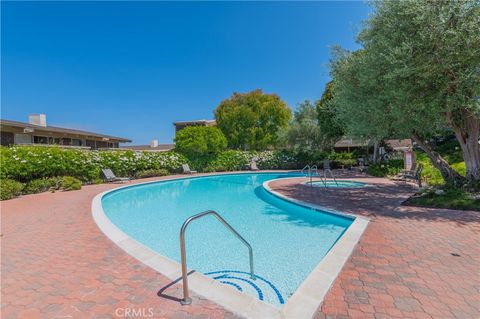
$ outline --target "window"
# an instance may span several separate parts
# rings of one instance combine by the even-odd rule
[[[78,139],[72,139],[72,145],[75,146],[82,146],[82,140]]]
[[[15,134],[14,137],[14,143],[17,144],[31,144],[32,142],[32,136],[27,134]]]
[[[48,144],[48,137],[42,136],[34,136],[34,144]]]
[[[48,140],[48,144],[60,144],[60,138],[49,137]]]

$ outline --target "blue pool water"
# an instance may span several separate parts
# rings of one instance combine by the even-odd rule
[[[254,281],[248,277],[249,265],[247,248],[211,215],[192,222],[187,230],[186,241],[188,266],[238,290],[277,306],[282,305],[315,267],[352,222],[350,218],[329,214],[287,202],[267,192],[262,186],[262,182],[273,179],[293,176],[285,173],[256,173],[209,176],[161,182],[130,187],[111,192],[102,198],[102,205],[106,214],[114,224],[127,234],[146,246],[180,263],[179,233],[182,223],[190,216],[206,210],[215,210],[235,228],[253,247],[255,272],[259,278]]]
[[[368,184],[362,182],[352,181],[346,181],[342,180],[336,182],[332,180],[329,180],[325,182],[325,183],[321,181],[314,181],[312,182],[312,186],[317,187],[325,187],[325,186],[329,188],[359,188],[364,187]],[[305,184],[310,185],[310,181]]]

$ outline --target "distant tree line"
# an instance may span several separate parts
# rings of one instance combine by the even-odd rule
[[[175,141],[177,150],[187,155],[195,156],[213,154],[228,148],[236,150],[261,151],[271,149],[279,149],[323,151],[331,150],[333,146],[344,134],[343,125],[338,119],[332,101],[333,95],[331,91],[333,87],[330,82],[320,100],[314,102],[306,101],[299,104],[292,117],[292,112],[288,105],[275,94],[267,94],[258,89],[247,93],[235,93],[229,98],[222,101],[214,111],[217,127],[192,126],[184,128],[177,133]]]
[[[476,0],[449,1],[406,0],[402,1],[376,1],[372,3],[374,11],[356,38],[363,47],[353,53],[336,46],[332,51],[331,72],[332,81],[328,83],[321,98],[315,102],[305,101],[299,104],[293,115],[286,103],[275,94],[266,94],[259,90],[243,93],[236,93],[219,104],[214,113],[218,129],[196,128],[196,134],[181,133],[177,137],[177,148],[184,134],[193,153],[218,151],[227,148],[239,150],[263,150],[275,148],[306,150],[330,150],[343,135],[371,140],[376,144],[385,138],[412,138],[428,156],[433,164],[441,173],[446,182],[455,185],[470,184],[478,187],[480,179],[480,2]],[[460,146],[466,166],[466,176],[462,176],[454,170],[444,158],[431,147],[429,140],[446,131],[453,132]],[[191,139],[197,139],[201,146],[195,146]],[[213,138],[207,138],[205,134],[211,134]],[[210,131],[203,135],[200,130]]]

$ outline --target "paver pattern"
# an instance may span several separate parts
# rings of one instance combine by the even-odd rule
[[[136,317],[151,318],[235,318],[233,314],[212,302],[194,295],[193,306],[181,307],[177,299],[181,296],[181,285],[169,286],[170,280],[134,259],[112,243],[97,227],[92,219],[90,207],[93,197],[100,192],[120,186],[118,184],[86,185],[79,191],[36,194],[1,202],[2,231],[1,244],[2,285],[1,318],[113,318],[134,317],[132,311],[136,311]],[[320,318],[480,318],[480,213],[405,207],[399,205],[412,191],[411,187],[403,185],[398,186],[386,180],[373,178],[366,181],[376,185],[368,188],[327,190],[307,187],[298,183],[304,179],[290,179],[271,183],[274,189],[288,196],[339,210],[367,216],[372,221],[315,316]]]
[[[95,195],[105,190],[121,186],[117,184],[88,185],[78,191],[36,194],[1,202],[2,225],[1,250],[2,263],[1,284],[2,285],[1,318],[5,319],[14,318],[179,318],[233,318],[236,316],[217,305],[194,294],[192,306],[182,307],[177,300],[181,295],[181,285],[174,285],[161,293],[168,297],[159,297],[157,293],[171,281],[138,261],[113,244],[97,227],[91,216],[91,201]]]
[[[277,181],[270,184],[273,189],[291,197],[333,209],[365,216],[370,219],[370,223],[362,238],[317,312],[316,318],[480,318],[480,212],[447,210],[400,206],[413,190],[403,183],[395,184],[384,179],[354,179],[375,185],[367,188],[326,190],[322,188],[312,188],[299,184],[300,179]]]

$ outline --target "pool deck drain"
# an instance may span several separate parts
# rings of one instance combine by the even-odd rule
[[[480,267],[480,213],[398,206],[413,191],[402,184],[396,186],[388,180],[358,177],[360,181],[372,183],[377,187],[344,191],[317,189],[311,193],[301,192],[298,184],[293,180],[272,183],[271,187],[284,195],[342,211],[354,213],[370,218],[370,225],[315,315],[316,318],[480,318],[480,278],[475,275]],[[90,209],[91,200],[96,194],[120,186],[113,184],[85,186],[79,191],[36,194],[1,202],[2,224],[1,246],[2,250],[2,318],[121,318],[115,313],[120,309],[153,309],[155,318],[235,318],[234,314],[212,302],[194,294],[193,306],[181,307],[176,298],[181,298],[181,285],[168,286],[172,281],[129,256],[107,239],[98,229],[91,218]],[[355,176],[345,175],[350,179]]]

